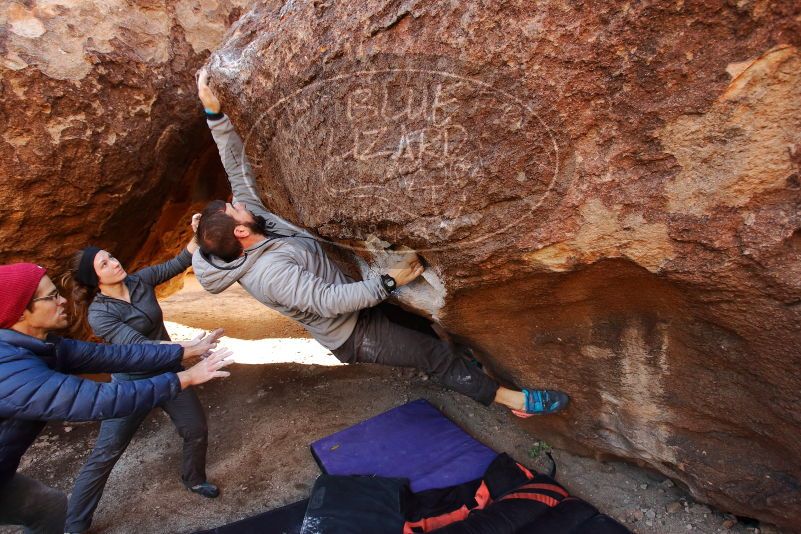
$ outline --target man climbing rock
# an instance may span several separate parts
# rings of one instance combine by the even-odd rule
[[[219,350],[187,370],[176,373],[168,372],[137,381],[96,382],[73,375],[80,373],[121,372],[149,372],[172,368],[184,357],[205,355],[213,346],[205,340],[186,350],[179,344],[105,345],[65,339],[50,335],[51,331],[65,328],[70,324],[64,308],[65,301],[43,268],[29,263],[0,265],[0,524],[23,525],[28,533],[63,533],[68,499],[64,493],[16,472],[22,456],[50,420],[97,420],[124,417],[140,411],[147,411],[175,397],[184,389],[230,373],[220,370],[230,364],[230,350]]]
[[[331,261],[315,237],[268,211],[255,191],[252,170],[244,152],[243,144],[230,121],[221,111],[220,103],[207,84],[207,72],[199,72],[198,93],[232,189],[233,199],[231,204],[220,200],[210,203],[203,211],[197,233],[200,249],[193,256],[194,271],[201,285],[211,293],[219,293],[237,281],[255,298],[267,306],[301,323],[312,336],[344,363],[371,363],[416,368],[435,376],[447,387],[487,405],[497,402],[510,408],[520,417],[553,413],[567,407],[569,397],[560,391],[529,389],[516,391],[500,386],[477,366],[455,353],[447,342],[390,321],[377,306],[399,287],[409,283],[422,274],[423,268],[416,254],[409,254],[379,277],[358,281],[351,280]]]

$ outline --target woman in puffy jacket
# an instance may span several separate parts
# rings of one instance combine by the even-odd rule
[[[96,336],[107,342],[119,344],[142,343],[171,343],[164,324],[162,311],[156,298],[154,287],[178,275],[191,266],[192,254],[197,247],[193,239],[176,257],[164,263],[144,268],[133,274],[128,274],[118,260],[110,253],[95,247],[88,247],[76,254],[72,272],[73,294],[78,320],[86,320]],[[90,527],[93,515],[101,497],[107,478],[149,412],[142,412],[125,417],[103,421],[94,449],[78,475],[69,501],[66,532],[84,532]],[[218,497],[219,489],[206,478],[207,426],[205,412],[194,390],[186,390],[160,406],[170,417],[183,441],[182,482],[191,491],[208,498]],[[148,373],[112,374],[113,381],[136,380],[149,377]],[[216,330],[204,339],[211,337],[214,343],[222,334],[222,330]],[[198,342],[197,338],[180,344],[190,347]],[[196,228],[196,217],[192,226]]]
[[[69,320],[64,307],[66,302],[41,266],[29,263],[0,265],[0,524],[22,525],[26,532],[41,534],[60,534],[64,532],[67,499],[64,493],[16,471],[24,454],[48,421],[57,420],[79,421],[126,417],[138,412],[147,411],[185,392],[186,388],[229,374],[221,369],[229,364],[226,359],[231,353],[222,349],[185,371],[174,373],[168,370],[178,368],[183,357],[209,350],[213,344],[202,341],[188,351],[177,345],[103,345],[62,338],[51,333],[69,327]],[[154,375],[144,380],[101,383],[74,374],[106,372],[147,372]]]

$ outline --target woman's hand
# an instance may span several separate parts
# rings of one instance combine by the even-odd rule
[[[186,247],[187,251],[192,255],[199,247],[196,237],[197,230],[200,222],[201,214],[196,212],[192,217],[190,223],[193,235],[192,238]]]
[[[196,234],[198,229],[199,224],[201,217],[201,213],[196,213],[192,215],[191,222],[191,226],[193,234]]]
[[[224,329],[219,328],[207,334],[202,333],[191,340],[179,342],[184,349],[183,361],[195,359],[195,358],[208,356],[216,347],[220,338],[224,333]]]
[[[177,373],[182,389],[192,386],[202,384],[216,378],[228,377],[231,373],[220,370],[233,363],[233,359],[228,359],[233,353],[228,349],[223,348],[214,352],[207,358],[199,362],[187,370]]]

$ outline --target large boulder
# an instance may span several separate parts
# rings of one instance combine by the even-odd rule
[[[443,0],[364,0],[356,2],[287,2],[280,10],[258,4],[241,18],[209,60],[213,85],[246,141],[264,200],[273,210],[337,243],[361,244],[354,250],[374,265],[388,261],[390,244],[417,248],[429,266],[425,278],[400,292],[399,300],[439,321],[448,331],[476,346],[497,375],[516,385],[557,387],[571,393],[573,404],[565,414],[521,422],[554,444],[592,455],[622,457],[648,465],[686,484],[694,495],[730,511],[787,526],[801,525],[801,257],[801,7],[796,1],[560,2],[455,2]]]
[[[121,259],[132,260],[140,249],[166,204],[187,207],[207,192],[192,186],[197,182],[217,184],[222,180],[217,156],[203,120],[194,87],[194,73],[249,2],[245,0],[100,0],[76,2],[12,1],[0,5],[0,161],[0,241],[0,262],[35,261],[60,269],[72,253],[91,241],[112,248]],[[188,229],[188,219],[181,217],[180,226]]]

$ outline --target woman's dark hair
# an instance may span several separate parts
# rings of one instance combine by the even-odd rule
[[[88,307],[99,291],[98,287],[94,287],[83,284],[77,280],[76,275],[79,269],[83,251],[78,251],[73,257],[70,268],[66,273],[61,276],[60,281],[61,285],[69,296],[67,307],[68,312],[71,316],[71,326],[68,332],[70,336],[82,339],[88,339],[94,336],[88,321]]]

